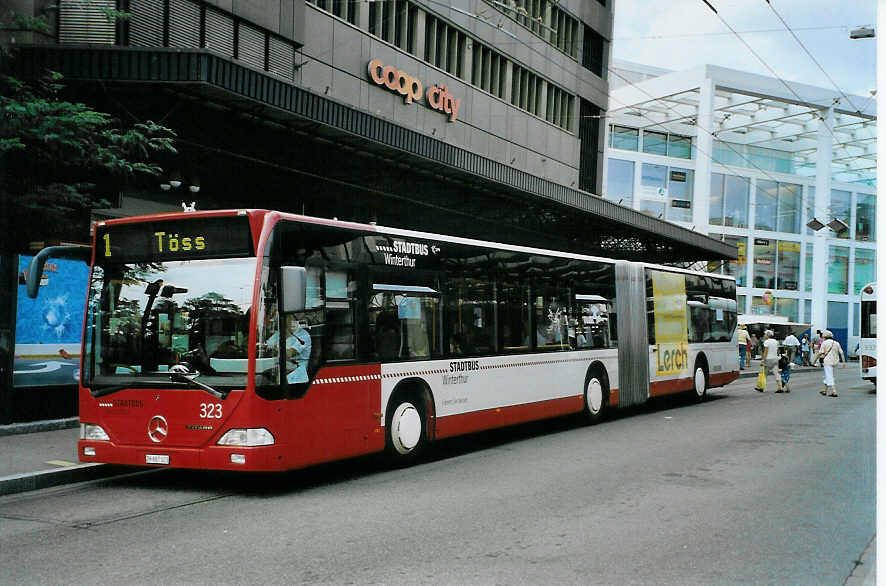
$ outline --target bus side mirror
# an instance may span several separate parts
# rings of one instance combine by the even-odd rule
[[[287,313],[304,311],[306,303],[306,269],[303,267],[281,267],[281,282],[282,290],[283,312]]]
[[[26,284],[27,293],[30,298],[35,298],[38,296],[39,288],[45,263],[50,258],[64,258],[77,260],[81,260],[88,264],[91,257],[91,247],[84,245],[67,245],[65,246],[53,246],[45,248],[36,254],[32,259],[28,269]]]

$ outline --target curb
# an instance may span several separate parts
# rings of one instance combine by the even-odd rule
[[[77,465],[61,469],[52,469],[0,477],[0,496],[8,495],[79,482],[97,479],[120,474],[129,469],[126,467],[106,464],[91,463]]]
[[[10,424],[8,425],[0,425],[0,437],[12,435],[41,432],[75,428],[79,426],[79,417],[70,417],[70,418],[30,422]]]

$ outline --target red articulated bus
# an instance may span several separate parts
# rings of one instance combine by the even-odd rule
[[[735,282],[728,277],[659,266],[262,210],[234,210],[163,214],[98,222],[92,247],[50,247],[35,256],[29,274],[29,295],[37,295],[43,265],[50,256],[91,259],[79,392],[79,460],[131,465],[257,471],[285,470],[382,451],[401,464],[409,464],[434,440],[539,419],[581,412],[593,423],[613,408],[638,404],[656,396],[687,391],[701,401],[709,388],[727,384],[738,377]]]

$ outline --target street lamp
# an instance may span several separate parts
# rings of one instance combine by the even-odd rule
[[[871,26],[860,26],[850,31],[850,39],[854,39],[875,38],[875,29]]]
[[[849,226],[844,221],[837,218],[833,218],[826,225],[814,217],[806,224],[807,227],[816,232],[825,227],[830,228],[834,233],[840,234],[850,229]]]

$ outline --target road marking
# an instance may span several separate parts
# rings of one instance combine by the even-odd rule
[[[61,460],[52,460],[45,462],[48,464],[56,466],[65,467],[76,466],[77,464],[72,462]]]

